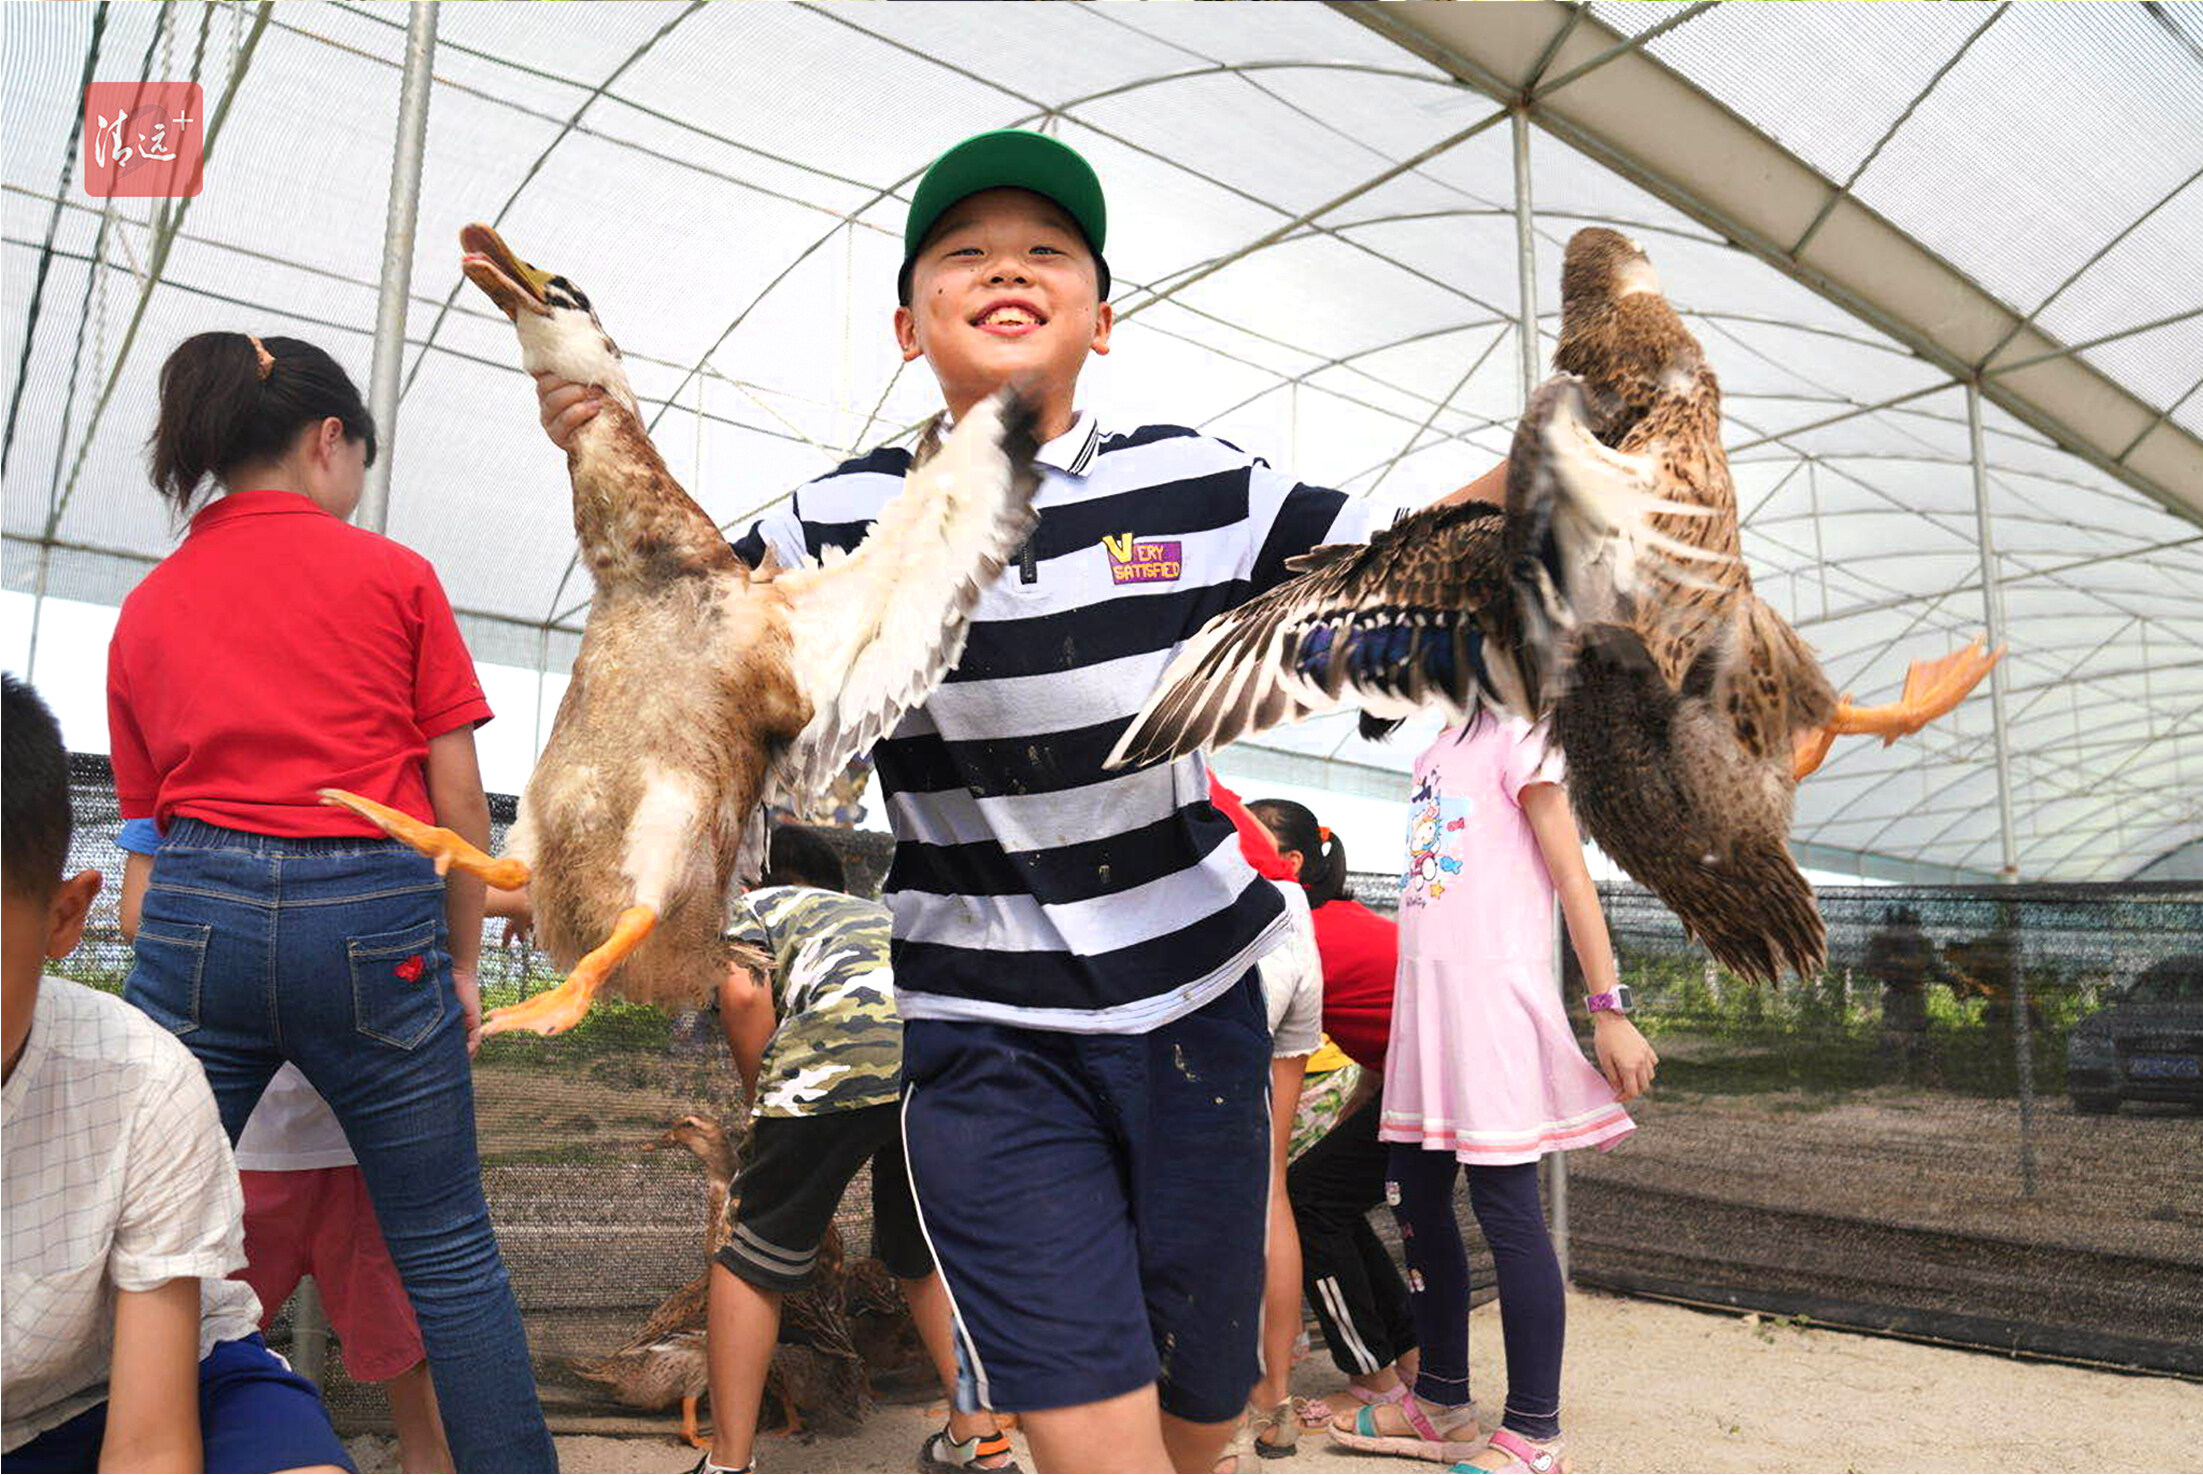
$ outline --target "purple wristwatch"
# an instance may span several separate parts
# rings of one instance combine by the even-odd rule
[[[1628,984],[1617,984],[1613,990],[1585,996],[1584,1002],[1586,1010],[1591,1013],[1610,1012],[1626,1015],[1634,1010],[1634,992]]]

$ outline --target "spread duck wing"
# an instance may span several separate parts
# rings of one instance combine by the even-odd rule
[[[1364,544],[1323,546],[1292,562],[1298,576],[1203,627],[1173,660],[1156,692],[1111,752],[1111,766],[1150,763],[1217,746],[1357,700],[1372,707],[1439,703],[1464,712],[1499,680],[1486,669],[1480,620],[1506,592],[1502,510],[1489,504],[1471,503],[1419,511]]]
[[[1704,556],[1651,530],[1652,515],[1680,510],[1653,496],[1653,462],[1601,446],[1588,427],[1581,381],[1561,375],[1534,393],[1511,447],[1506,508],[1475,502],[1423,508],[1362,545],[1323,546],[1292,563],[1299,576],[1205,626],[1180,652],[1109,758],[1111,766],[1153,762],[1223,745],[1271,727],[1350,704],[1381,720],[1435,708],[1458,722],[1482,705],[1542,716],[1566,671],[1579,604],[1595,605],[1636,585],[1637,566],[1649,560]]]
[[[811,717],[774,772],[777,786],[794,797],[811,798],[931,693],[962,653],[974,604],[1031,532],[1035,519],[1031,501],[1039,484],[1035,409],[1013,390],[1005,390],[969,411],[932,457],[912,469],[853,553],[830,548],[820,564],[776,574],[772,587],[787,599],[791,674],[810,707]]]

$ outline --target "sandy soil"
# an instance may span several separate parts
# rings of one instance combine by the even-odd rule
[[[2203,1391],[2193,1383],[2037,1363],[1578,1292],[1572,1296],[1567,1399],[1571,1455],[1579,1469],[1621,1471],[2193,1471],[2203,1470]],[[759,1448],[759,1469],[771,1471],[907,1471],[929,1424],[920,1407],[881,1408],[853,1435],[797,1443],[767,1437]],[[690,1469],[696,1455],[672,1439],[571,1436],[558,1440],[565,1469],[574,1472],[670,1472]],[[1439,1467],[1352,1455],[1308,1434],[1294,1458],[1261,1462],[1262,1471],[1411,1471]],[[1504,1396],[1497,1307],[1486,1305],[1471,1318],[1479,1404],[1496,1410]],[[1321,1353],[1296,1370],[1296,1391],[1326,1393],[1342,1381]],[[353,1440],[363,1470],[395,1470],[387,1440]],[[2105,1437],[2070,1444],[2075,1428],[2103,1430]]]

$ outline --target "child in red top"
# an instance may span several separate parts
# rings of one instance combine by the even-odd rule
[[[183,544],[125,600],[110,650],[110,735],[122,816],[157,819],[163,835],[145,894],[125,998],[177,1034],[203,1065],[233,1144],[276,1069],[291,1061],[330,1105],[350,1142],[419,1323],[459,1469],[551,1470],[556,1458],[538,1404],[522,1329],[480,1185],[469,1057],[480,1030],[474,971],[483,913],[481,883],[454,877],[448,888],[425,859],[315,796],[324,785],[350,788],[486,843],[488,820],[471,730],[490,716],[443,591],[424,558],[375,534],[346,526],[375,450],[374,426],[351,381],[325,352],[301,340],[212,332],[186,339],[163,365],[152,461],[155,486],[179,513],[192,513],[210,483],[222,494],[193,515]]]
[[[1383,1200],[1387,1150],[1377,1137],[1382,1071],[1390,1031],[1398,926],[1347,895],[1348,875],[1345,847],[1306,807],[1286,799],[1257,799],[1248,807],[1269,832],[1308,895],[1324,969],[1324,1029],[1360,1068],[1359,1079],[1335,1126],[1291,1164],[1286,1185],[1302,1251],[1302,1283],[1336,1367],[1349,1378],[1345,1393],[1363,1403],[1395,1401],[1407,1391],[1418,1369],[1417,1341],[1405,1280],[1366,1216]],[[1327,1423],[1335,1411],[1321,1399],[1302,1409],[1310,1428]]]

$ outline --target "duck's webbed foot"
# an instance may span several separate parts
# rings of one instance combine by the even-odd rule
[[[530,873],[526,861],[511,857],[496,858],[488,855],[448,828],[426,824],[400,811],[346,790],[327,788],[318,791],[323,804],[346,808],[375,824],[390,835],[432,859],[439,877],[456,868],[502,890],[514,890],[527,885]]]
[[[658,912],[647,906],[630,906],[619,915],[609,939],[585,956],[559,986],[520,1004],[490,1011],[481,1031],[485,1037],[515,1030],[530,1030],[542,1035],[555,1035],[570,1029],[583,1020],[612,970],[641,944],[656,924]]]
[[[698,1415],[699,1396],[690,1395],[681,1398],[681,1437],[690,1447],[707,1450],[712,1442],[701,1434]]]
[[[1847,698],[1839,702],[1835,715],[1824,727],[1799,734],[1794,743],[1793,777],[1801,780],[1819,767],[1837,735],[1871,734],[1881,736],[1885,746],[1918,730],[1956,707],[2003,656],[2004,648],[1986,652],[1982,641],[1977,639],[1961,650],[1934,661],[1912,662],[1899,701],[1871,707],[1854,706]]]

